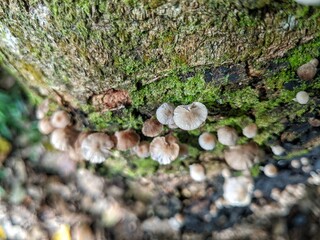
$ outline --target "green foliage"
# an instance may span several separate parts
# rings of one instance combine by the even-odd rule
[[[0,135],[9,140],[13,141],[16,136],[22,133],[25,134],[28,139],[33,142],[40,140],[40,135],[37,129],[36,123],[30,123],[29,114],[30,110],[26,103],[27,100],[25,96],[20,87],[17,84],[13,87],[7,91],[0,90]]]

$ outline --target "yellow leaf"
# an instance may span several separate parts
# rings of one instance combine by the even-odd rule
[[[62,224],[64,225],[61,225],[58,229],[53,235],[52,240],[71,240],[70,226],[66,224]]]
[[[0,226],[0,240],[4,240],[7,239],[6,236],[5,232],[2,226]]]

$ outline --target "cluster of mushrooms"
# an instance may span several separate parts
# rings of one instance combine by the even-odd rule
[[[180,143],[176,137],[171,134],[164,136],[160,136],[163,131],[163,126],[166,125],[170,128],[179,128],[187,131],[196,129],[203,125],[207,118],[208,111],[205,105],[199,102],[195,102],[188,105],[182,105],[175,107],[169,103],[163,103],[156,111],[156,117],[152,117],[144,122],[142,129],[142,135],[153,138],[151,142],[141,141],[138,133],[131,129],[124,130],[115,132],[112,136],[102,132],[81,131],[76,129],[68,112],[61,110],[54,112],[50,118],[46,116],[49,109],[49,103],[47,99],[37,108],[37,118],[40,119],[38,126],[41,133],[46,134],[50,134],[50,141],[53,147],[61,151],[67,151],[72,159],[83,159],[95,163],[102,163],[111,154],[113,149],[122,151],[131,150],[141,158],[149,157],[163,165],[169,164],[180,156],[181,157],[188,155],[188,149],[187,145]],[[205,150],[214,150],[217,140],[222,144],[230,148],[225,152],[225,158],[230,167],[236,170],[244,170],[250,168],[254,163],[259,161],[263,155],[261,151],[256,144],[252,143],[241,145],[235,145],[238,139],[238,135],[235,129],[227,126],[218,129],[217,134],[217,139],[214,134],[207,132],[202,133],[199,137],[198,141],[201,148]],[[192,178],[198,181],[204,180],[204,168],[199,164],[192,164],[190,168]],[[253,138],[257,133],[257,126],[254,124],[250,124],[243,129],[243,135],[249,138]]]

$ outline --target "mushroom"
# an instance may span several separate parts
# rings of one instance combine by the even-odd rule
[[[49,101],[50,100],[46,99],[37,107],[36,112],[36,118],[39,119],[43,119],[45,117],[49,110]]]
[[[174,107],[172,104],[168,103],[163,103],[156,111],[156,117],[159,122],[164,125],[175,126],[174,120],[173,119]]]
[[[308,103],[310,98],[308,93],[304,91],[299,91],[296,95],[295,99],[294,100],[300,104],[306,104]]]
[[[254,138],[257,134],[258,129],[256,124],[254,123],[252,123],[243,128],[242,132],[245,137],[250,138]]]
[[[307,63],[302,65],[297,69],[297,73],[300,79],[307,81],[308,81],[312,80],[315,76],[317,72],[316,64],[317,66],[317,60],[311,60],[311,61]]]
[[[212,134],[208,132],[204,132],[199,136],[198,141],[199,145],[205,150],[213,150],[216,144],[216,137]]]
[[[270,163],[270,164],[265,165],[263,168],[263,170],[266,176],[269,177],[275,177],[277,175],[278,171],[277,167]]]
[[[85,137],[82,142],[80,147],[82,155],[84,159],[93,163],[102,163],[110,154],[110,150],[114,147],[114,143],[109,135],[108,135],[104,133],[92,133]]]
[[[233,146],[237,144],[236,143],[238,139],[238,135],[235,129],[234,129],[230,127],[227,126],[219,128],[217,132],[218,140],[221,144],[229,146]]]
[[[275,145],[271,146],[271,149],[274,155],[280,156],[281,155],[285,152],[285,150],[282,146],[278,145]]]
[[[179,143],[179,158],[184,159],[189,155],[188,145],[187,144]]]
[[[72,128],[58,128],[53,131],[50,136],[50,141],[53,147],[58,150],[63,151],[67,151],[73,148],[75,142],[79,134],[79,132]]]
[[[150,147],[150,143],[145,141],[140,142],[137,146],[133,147],[133,151],[138,157],[142,158],[146,158],[150,156],[150,152],[149,147]]]
[[[193,164],[189,166],[190,171],[190,175],[193,180],[197,181],[201,181],[205,180],[206,176],[205,174],[205,170],[203,166],[200,164]]]
[[[225,181],[223,187],[223,192],[224,190],[223,196],[226,201],[227,206],[228,205],[235,206],[244,206],[248,205],[251,201],[253,189],[253,182],[251,178],[243,176],[238,176],[240,177],[233,177],[225,179]]]
[[[41,133],[46,135],[51,133],[54,129],[54,128],[51,123],[49,119],[50,118],[42,118],[38,123],[38,128],[40,132]]]
[[[312,6],[320,6],[320,1],[318,0],[295,0],[296,2],[303,5]]]
[[[205,105],[199,102],[195,102],[188,105],[181,105],[175,108],[173,118],[176,125],[180,128],[184,130],[193,130],[199,128],[206,120],[208,113],[208,111]]]
[[[178,143],[177,143],[171,139],[169,139],[166,137],[155,137],[150,144],[150,150],[151,158],[156,161],[158,161],[160,165],[161,164],[165,165],[170,163],[176,159],[178,157],[179,153],[179,147]]]
[[[163,129],[163,125],[156,119],[155,118],[151,118],[147,120],[146,120],[143,125],[142,130],[143,135],[149,137],[155,137],[161,133]]]
[[[140,141],[140,137],[135,131],[131,129],[126,129],[128,130],[118,131],[114,134],[116,138],[116,148],[121,151],[125,151],[132,148],[137,145]]]
[[[247,144],[235,146],[230,147],[230,149],[225,151],[224,154],[225,160],[230,167],[235,170],[246,170],[251,167],[254,165],[252,164],[262,161],[264,154],[262,150],[254,143],[249,143]]]
[[[81,149],[81,145],[84,139],[92,133],[93,132],[81,132],[78,136],[76,141],[75,141],[73,149],[70,150],[69,153],[70,158],[76,161],[82,160],[84,158]]]
[[[51,123],[53,127],[58,128],[64,128],[71,124],[71,120],[69,114],[65,111],[63,110],[58,111],[54,112],[52,116],[51,117]]]

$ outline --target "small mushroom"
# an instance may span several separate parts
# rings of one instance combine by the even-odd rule
[[[243,128],[242,132],[245,137],[250,138],[254,138],[257,134],[258,129],[256,124],[254,123],[252,123]]]
[[[58,128],[64,128],[71,124],[71,120],[69,114],[65,111],[63,110],[59,110],[61,111],[56,111],[51,117],[51,123],[53,127]]]
[[[282,146],[278,145],[275,145],[271,146],[271,149],[274,155],[278,156],[282,155],[285,151],[285,150]]]
[[[172,104],[168,103],[163,103],[156,111],[156,117],[159,122],[164,125],[174,126],[175,124],[173,119],[174,107]]]
[[[311,62],[309,62],[300,66],[297,70],[297,73],[300,79],[307,81],[308,81],[312,80],[315,76],[317,72],[317,70],[316,65],[315,67],[316,62],[315,60],[311,60]]]
[[[150,156],[150,152],[149,147],[150,149],[150,143],[145,141],[140,142],[137,146],[133,147],[133,151],[138,157],[142,158],[146,158]]]
[[[233,146],[237,144],[236,143],[238,139],[238,135],[235,129],[234,129],[230,127],[227,126],[219,128],[217,132],[218,140],[221,144],[229,146]]]
[[[296,2],[303,5],[312,6],[320,6],[320,1],[318,0],[295,0]]]
[[[193,130],[199,128],[206,120],[208,113],[208,111],[205,105],[199,102],[195,102],[188,105],[181,105],[175,108],[173,118],[176,125],[180,128],[184,130]]]
[[[300,104],[306,104],[308,103],[310,98],[308,93],[304,91],[299,91],[296,95],[295,99],[294,100],[298,102]]]
[[[155,137],[150,144],[150,150],[151,158],[154,160],[159,162],[159,164],[163,164],[164,165],[169,164],[177,158],[179,154],[179,144],[171,140],[166,137]]]
[[[205,132],[201,134],[198,139],[198,142],[202,149],[203,148],[205,150],[213,150],[215,148],[216,142],[217,141],[215,136],[212,134],[208,132]]]
[[[245,206],[249,204],[250,204],[252,196],[253,188],[253,182],[251,178],[243,176],[238,176],[240,177],[233,177],[225,179],[225,182],[223,186],[223,192],[224,190],[223,196],[226,201],[227,206],[228,205],[235,206]]]
[[[188,145],[187,144],[179,143],[179,158],[184,159],[189,155]]]
[[[82,160],[84,158],[81,150],[81,146],[84,139],[91,134],[93,133],[91,132],[81,132],[78,136],[76,141],[75,141],[73,149],[70,150],[69,153],[70,158],[76,161]]]
[[[114,143],[109,135],[108,135],[104,133],[93,133],[88,135],[88,136],[84,138],[81,144],[81,152],[85,160],[89,161],[93,163],[102,163],[110,154],[110,150],[114,147]]]
[[[49,110],[49,101],[50,100],[46,99],[37,107],[36,112],[36,118],[39,119],[43,119],[45,117]]]
[[[270,164],[265,165],[263,168],[263,170],[266,176],[269,177],[275,177],[277,175],[278,171],[277,167],[270,163]]]
[[[146,120],[143,125],[142,130],[143,135],[149,137],[155,137],[159,135],[162,131],[163,130],[163,126],[157,119],[153,118]]]
[[[193,180],[201,182],[199,181],[201,181],[205,180],[206,176],[205,174],[205,170],[203,166],[200,164],[193,164],[189,166],[190,171],[190,175]]]
[[[54,127],[52,125],[50,120],[48,119],[50,118],[42,118],[38,123],[38,128],[40,132],[41,133],[46,135],[51,133],[54,129]]]
[[[118,131],[114,134],[116,138],[116,148],[121,151],[125,151],[132,148],[137,145],[140,141],[140,137],[135,131],[131,129],[126,129],[128,130]]]
[[[55,149],[62,151],[67,151],[73,148],[75,142],[79,134],[79,132],[72,128],[58,128],[53,131],[50,136],[50,142]]]
[[[253,166],[253,164],[262,161],[264,156],[264,152],[254,143],[249,143],[247,144],[235,146],[230,147],[230,149],[225,151],[224,154],[225,160],[230,167],[235,170],[246,170]]]

